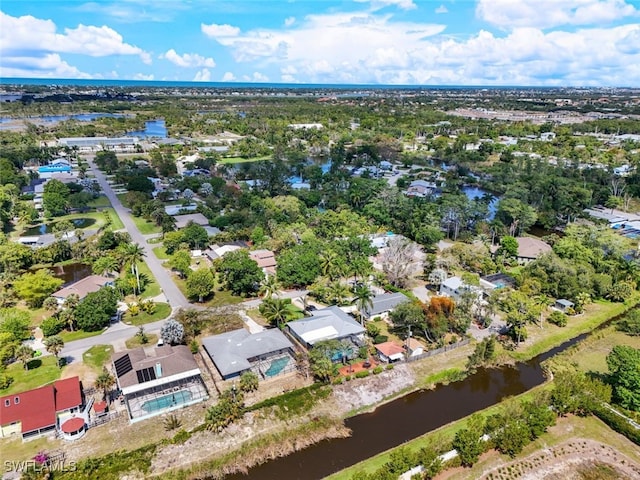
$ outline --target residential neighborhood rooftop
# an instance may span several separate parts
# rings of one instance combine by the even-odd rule
[[[317,310],[312,313],[312,317],[298,320],[287,323],[287,326],[294,335],[310,345],[325,340],[345,338],[350,336],[363,334],[365,330],[362,326],[351,317],[336,306],[332,306],[323,309]]]
[[[65,299],[72,294],[77,294],[81,300],[90,293],[96,292],[104,286],[113,282],[112,278],[96,275],[91,275],[81,280],[72,283],[53,293],[52,296],[59,299]]]

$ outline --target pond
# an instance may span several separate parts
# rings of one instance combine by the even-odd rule
[[[495,196],[490,192],[478,187],[466,185],[461,188],[462,192],[466,195],[469,200],[481,199],[486,198],[490,198],[488,205],[489,215],[490,220],[494,218],[497,210],[497,206],[499,198]]]
[[[80,263],[68,263],[70,264],[59,265],[48,267],[44,267],[32,269],[33,272],[45,268],[52,271],[55,277],[62,279],[65,285],[71,283],[81,280],[92,274],[92,269],[91,265]]]
[[[545,378],[540,363],[582,340],[590,334],[583,334],[527,362],[499,368],[483,369],[461,381],[439,386],[432,390],[420,390],[378,407],[374,412],[357,415],[346,420],[345,425],[353,431],[351,437],[326,440],[284,457],[267,462],[250,469],[248,475],[236,474],[225,478],[239,480],[269,480],[275,478],[298,479],[319,479],[394,447],[449,423],[495,404],[508,397],[520,394],[544,382]]]
[[[42,224],[29,228],[22,233],[22,236],[36,236],[48,234],[56,232],[54,227],[57,222],[49,222],[51,223]],[[96,220],[92,218],[78,218],[70,221],[73,225],[75,229],[82,229],[87,228],[95,224]]]
[[[145,129],[136,131],[127,132],[125,136],[129,136],[143,138],[167,138],[167,131],[166,124],[164,119],[156,119],[156,120],[145,121]]]

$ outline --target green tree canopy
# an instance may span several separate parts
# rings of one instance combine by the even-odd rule
[[[612,350],[607,357],[607,363],[610,373],[610,382],[613,388],[613,398],[616,403],[629,410],[640,411],[640,350],[626,345],[616,345]]]
[[[26,302],[31,308],[39,308],[47,297],[60,288],[64,281],[52,275],[52,272],[46,269],[40,269],[33,273],[25,273],[19,279],[14,282],[14,288],[18,296]]]
[[[227,289],[231,290],[236,295],[256,295],[264,278],[264,273],[255,260],[251,259],[247,251],[243,250],[238,250],[224,255],[218,267],[218,272]]]

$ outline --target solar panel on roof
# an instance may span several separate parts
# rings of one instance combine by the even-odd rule
[[[142,383],[157,379],[156,378],[156,375],[155,370],[153,367],[149,367],[139,370],[136,371],[136,372],[138,380],[138,383]]]
[[[132,370],[132,366],[131,361],[129,355],[125,355],[114,361],[114,365],[116,370],[116,376],[121,377],[126,374]]]

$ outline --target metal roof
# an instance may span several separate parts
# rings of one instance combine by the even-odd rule
[[[395,293],[386,293],[375,296],[372,300],[372,309],[365,308],[363,313],[368,317],[378,315],[384,312],[390,311],[400,304],[409,301],[409,298],[401,292]]]
[[[364,333],[365,329],[351,317],[345,313],[337,306],[333,306],[322,309],[313,312],[312,317],[298,320],[287,323],[288,328],[298,337],[302,339],[307,343],[311,345],[323,340],[338,339],[354,335],[358,335]]]

